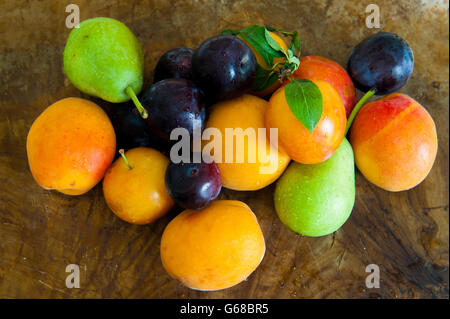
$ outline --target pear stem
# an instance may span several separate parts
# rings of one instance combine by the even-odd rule
[[[350,115],[347,121],[347,127],[346,125],[345,135],[347,135],[347,133],[351,126],[354,119],[361,108],[369,98],[373,96],[376,92],[376,88],[372,88],[361,98],[355,106]]]
[[[132,167],[129,163],[124,153],[124,149],[120,149],[119,152],[120,154],[124,160],[126,164],[131,171]]]
[[[131,87],[127,87],[126,90],[127,94],[129,95],[139,112],[142,118],[146,119],[148,117],[148,113],[147,111],[142,105],[138,99],[134,91]]]

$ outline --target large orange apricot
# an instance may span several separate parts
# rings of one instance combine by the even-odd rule
[[[433,165],[437,151],[437,136],[435,124],[428,112],[417,102],[409,96],[398,93],[394,93],[375,101],[365,104],[359,111],[350,129],[350,141],[354,150],[355,162],[361,173],[372,183],[388,191],[398,191],[407,190],[419,184],[427,176]]]
[[[186,210],[174,218],[166,227],[162,236],[160,250],[162,263],[167,272],[174,278],[190,288],[200,290],[218,290],[231,287],[245,280],[259,265],[265,255],[265,245],[264,238],[256,217],[249,207],[243,202],[231,200],[219,200],[214,202],[209,206],[201,210]]]
[[[106,172],[103,182],[103,189],[105,200],[110,209],[121,219],[130,223],[140,225],[150,223],[163,216],[173,207],[174,203],[167,190],[165,184],[165,176],[167,168],[169,164],[169,159],[157,150],[145,147],[140,147],[129,150],[124,154],[125,158],[118,158]]]
[[[265,123],[267,128],[278,128],[278,143],[287,153],[293,160],[303,164],[314,164],[322,162],[329,158],[339,146],[344,136],[346,124],[346,118],[345,111],[341,97],[335,89],[326,81],[313,80],[322,94],[323,102],[323,109],[321,118],[311,133],[305,127],[295,116],[292,112],[288,104],[286,99],[284,86],[277,90],[270,99],[265,114]]]
[[[271,94],[278,89],[281,85],[281,81],[277,81],[269,87],[262,91],[250,91],[251,94],[261,97],[267,96]],[[247,44],[255,55],[257,63],[262,67],[266,69],[270,69],[269,68],[264,59],[246,40],[239,37],[242,40]],[[269,33],[278,44],[286,52],[288,48],[284,40],[277,34],[273,32],[269,31]],[[284,56],[279,58],[274,58],[273,64],[279,63],[283,63],[285,60]]]
[[[27,151],[29,166],[33,177],[40,186],[46,189],[54,189],[69,195],[79,195],[87,192],[102,179],[106,170],[113,160],[116,146],[116,139],[113,127],[106,113],[97,105],[87,100],[79,98],[65,98],[49,106],[33,123],[27,137]]]
[[[227,188],[235,190],[258,190],[272,183],[283,173],[290,161],[289,157],[285,152],[278,150],[269,142],[268,138],[269,132],[266,132],[266,136],[259,135],[258,129],[265,129],[264,120],[264,114],[268,103],[261,98],[247,94],[230,100],[223,101],[213,106],[206,128],[214,128],[220,130],[222,141],[221,157],[214,149],[213,156],[221,172],[222,185]],[[235,136],[233,145],[227,143],[227,131],[234,130]],[[239,139],[243,141],[241,149],[236,146]],[[264,143],[259,143],[257,138],[264,138]],[[232,156],[231,161],[227,161],[227,155]],[[255,139],[249,137],[253,131]],[[264,145],[264,149],[260,149],[259,145]],[[242,156],[242,162],[238,162],[240,156]],[[242,129],[240,132],[235,129]],[[253,159],[251,153],[255,155]]]
[[[344,68],[334,61],[320,56],[305,56],[300,59],[300,66],[292,75],[293,78],[316,80],[322,80],[328,82],[337,90],[343,101],[346,112],[346,116],[348,117],[356,103],[356,92],[355,87],[350,77]]]

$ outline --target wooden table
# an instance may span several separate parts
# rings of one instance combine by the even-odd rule
[[[67,1],[31,1],[3,0],[0,4],[0,297],[7,298],[181,298],[449,298],[449,286],[449,182],[449,54],[448,5],[427,5],[409,1],[377,1],[381,11],[381,25],[384,30],[397,33],[408,41],[415,53],[415,69],[410,81],[401,91],[410,95],[426,107],[436,122],[439,139],[439,151],[432,171],[423,183],[408,192],[390,193],[373,186],[357,172],[356,182],[357,192],[354,210],[346,224],[334,234],[320,238],[300,237],[284,227],[276,216],[273,206],[273,185],[256,192],[223,191],[220,197],[243,200],[251,207],[259,219],[267,244],[267,252],[261,265],[246,281],[232,288],[216,292],[199,292],[187,289],[167,275],[160,262],[159,247],[162,231],[174,213],[148,226],[133,226],[118,219],[107,208],[99,185],[84,196],[71,197],[42,189],[33,180],[28,167],[25,146],[27,133],[33,121],[47,106],[64,97],[77,96],[88,98],[73,87],[63,74],[62,53],[69,30],[65,27]],[[352,47],[377,30],[365,28],[365,5],[359,1],[182,1],[96,1],[78,0],[82,20],[97,16],[113,17],[126,23],[138,37],[145,53],[145,89],[150,86],[154,67],[159,56],[169,49],[180,46],[195,47],[205,39],[225,28],[239,28],[252,24],[264,24],[300,31],[304,55],[313,54],[331,58],[344,65]],[[376,263],[380,269],[380,289],[369,289],[365,287],[366,267]],[[81,280],[79,289],[66,289],[67,264],[80,265]],[[102,105],[106,104],[96,99],[91,99]]]

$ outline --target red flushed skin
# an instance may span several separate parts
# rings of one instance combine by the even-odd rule
[[[334,61],[320,56],[305,56],[300,59],[300,67],[293,73],[292,77],[312,80],[322,80],[328,82],[337,90],[343,101],[347,118],[348,118],[356,103],[356,92],[355,87],[350,77],[344,68]]]
[[[424,180],[433,166],[437,151],[437,136],[435,124],[429,113],[417,102],[409,96],[398,93],[394,93],[364,105],[357,114],[350,131],[349,139],[353,147],[356,165],[363,175],[372,183],[388,191],[403,191],[414,187]]]

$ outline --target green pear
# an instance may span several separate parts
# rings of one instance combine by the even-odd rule
[[[110,18],[98,17],[83,21],[78,28],[74,28],[69,35],[64,51],[64,69],[67,76],[75,87],[83,92],[110,102],[119,103],[133,99],[142,116],[145,111],[137,100],[136,95],[141,91],[143,83],[143,51],[137,39],[127,26],[121,22]]]
[[[353,152],[350,144],[345,137],[340,146],[329,159],[319,164],[307,165],[293,162],[277,183],[274,197],[275,209],[280,219],[288,228],[302,235],[314,237],[323,236],[332,233],[341,227],[351,214],[355,199],[355,173]]]

